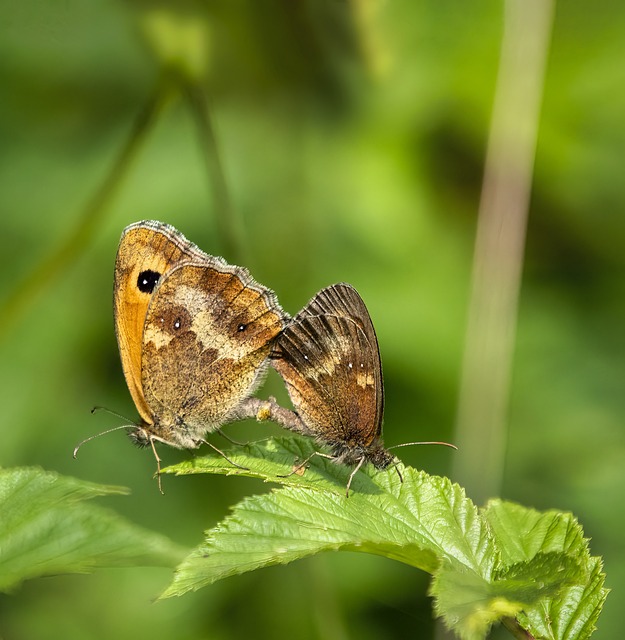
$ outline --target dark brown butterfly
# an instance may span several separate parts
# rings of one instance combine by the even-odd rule
[[[365,462],[371,462],[378,470],[388,467],[396,458],[384,448],[381,436],[384,404],[384,390],[381,361],[376,334],[369,314],[364,302],[354,287],[344,282],[322,289],[291,321],[279,336],[272,354],[272,364],[285,381],[292,403],[301,420],[296,430],[329,446],[335,461],[355,466],[347,486],[347,493],[354,475]]]
[[[304,435],[313,437],[330,447],[332,460],[355,467],[349,477],[346,489],[347,497],[354,476],[366,461],[382,471],[398,459],[385,448],[381,437],[384,405],[384,387],[380,354],[376,334],[366,305],[354,287],[344,282],[322,289],[289,323],[276,341],[272,355],[272,366],[282,375],[299,420],[281,422],[286,427]],[[416,444],[438,444],[457,448],[447,442],[412,442],[390,447],[393,448]],[[300,471],[311,457],[296,466],[292,473]],[[327,456],[318,452],[312,455]]]

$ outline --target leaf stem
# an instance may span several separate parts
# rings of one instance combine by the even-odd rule
[[[535,640],[535,637],[522,627],[520,625],[515,618],[511,617],[506,617],[501,620],[502,625],[516,638],[519,640]]]

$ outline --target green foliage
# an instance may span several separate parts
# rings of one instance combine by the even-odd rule
[[[349,499],[343,493],[350,469],[315,455],[305,473],[277,477],[296,462],[314,452],[312,442],[296,437],[262,441],[227,452],[231,459],[248,470],[236,469],[220,456],[207,456],[166,468],[165,473],[187,474],[204,473],[247,475],[286,485],[269,493],[245,498],[226,519],[207,533],[206,538],[178,567],[174,580],[162,597],[185,594],[226,577],[268,566],[287,563],[322,551],[337,550],[368,552],[397,560],[433,574],[430,593],[435,600],[435,611],[463,640],[484,639],[492,624],[499,621],[528,630],[534,637],[583,639],[590,636],[607,592],[604,588],[600,560],[591,557],[580,526],[572,515],[553,511],[542,513],[496,499],[480,510],[467,498],[462,488],[446,479],[401,465],[379,473],[369,468],[355,475]]]
[[[98,485],[34,468],[0,469],[0,591],[8,592],[25,580],[36,577],[64,573],[81,573],[104,567],[142,565],[173,566],[182,556],[183,550],[165,537],[133,525],[111,511],[85,502],[93,497],[127,494],[127,490],[121,487]]]

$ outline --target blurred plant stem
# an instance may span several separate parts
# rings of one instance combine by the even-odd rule
[[[555,0],[506,0],[500,59],[486,159],[475,244],[472,283],[455,439],[461,454],[454,458],[453,478],[466,487],[468,493],[478,504],[500,494],[505,454],[510,381],[516,330],[516,322],[528,213],[545,68],[549,49]]]
[[[168,83],[159,83],[158,87],[137,116],[127,139],[124,145],[102,183],[85,206],[72,231],[56,248],[53,252],[42,260],[20,281],[0,307],[0,340],[11,334],[6,330],[48,286],[65,268],[90,246],[92,238],[97,230],[108,207],[118,190],[159,115],[169,100],[171,94]]]
[[[202,78],[206,72],[208,40],[206,25],[200,20],[176,16],[168,11],[155,10],[142,15],[141,22],[144,34],[161,65],[162,73],[156,89],[136,118],[127,140],[100,186],[86,204],[73,229],[52,253],[39,262],[17,285],[0,306],[0,329],[2,337],[8,335],[7,329],[68,265],[86,250],[138,153],[166,105],[179,95],[187,100],[197,125],[198,136],[206,163],[215,216],[224,254],[233,262],[243,262],[244,248],[242,223],[235,213],[227,187],[212,123],[208,97],[202,84]]]
[[[196,122],[198,133],[198,138],[206,164],[207,174],[213,199],[213,208],[219,237],[222,247],[222,253],[228,261],[238,264],[244,263],[249,266],[250,257],[247,250],[242,220],[233,206],[227,185],[212,121],[210,103],[207,93],[200,85],[193,83],[186,83],[184,92]]]
[[[203,12],[188,11],[174,6],[151,6],[138,12],[138,25],[146,43],[163,70],[167,72],[188,104],[197,127],[197,136],[206,165],[208,181],[222,254],[231,262],[249,265],[248,255],[245,249],[243,224],[233,205],[227,185],[214,128],[210,102],[205,82],[210,73],[212,48],[211,25]]]

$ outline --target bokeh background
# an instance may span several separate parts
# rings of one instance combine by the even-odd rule
[[[133,448],[120,431],[88,444],[74,461],[71,452],[78,440],[121,423],[113,415],[88,413],[96,403],[135,418],[119,362],[111,317],[113,263],[120,232],[130,222],[151,217],[173,224],[206,251],[243,263],[294,314],[319,288],[341,280],[353,283],[365,298],[378,332],[386,381],[385,441],[389,445],[419,439],[454,439],[476,225],[505,16],[503,1],[413,0],[261,0],[176,3],[175,11],[153,2],[4,0],[0,5],[0,310],[1,466],[35,465],[89,480],[132,487],[132,496],[111,498],[106,503],[136,522],[192,546],[243,496],[270,488],[251,479],[212,477],[165,478],[165,496],[157,492],[152,454]],[[595,638],[615,638],[622,630],[622,591],[624,587],[625,393],[625,4],[616,0],[562,0],[555,5],[543,90],[507,424],[507,446],[499,495],[535,508],[571,510],[582,521],[594,555],[604,556],[610,595]],[[34,580],[0,601],[0,636],[3,640],[168,637],[192,640],[247,637],[344,638],[434,637],[426,575],[391,561],[362,554],[329,554],[223,581],[185,598],[153,603],[172,575],[166,569],[136,568]],[[450,474],[454,453],[446,448],[402,448],[402,460],[431,473]],[[227,429],[234,438],[254,438],[280,429],[243,423]],[[272,374],[259,394],[285,394]],[[162,457],[170,464],[191,454],[164,449]]]

